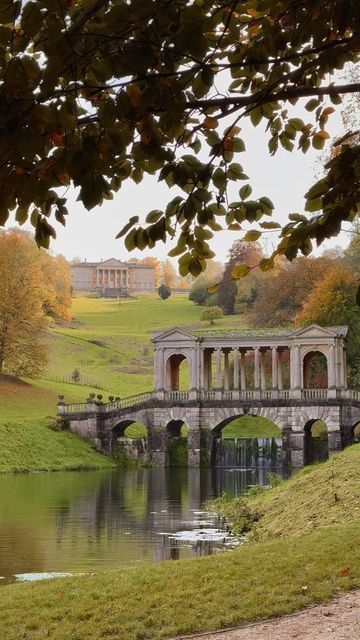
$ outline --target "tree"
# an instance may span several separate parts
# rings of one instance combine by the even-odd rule
[[[176,271],[174,267],[174,266],[170,260],[166,260],[166,261],[162,263],[162,279],[164,283],[167,287],[172,288],[176,285],[177,275]]]
[[[40,261],[35,258],[32,242],[29,249],[29,241],[27,237],[17,232],[0,233],[0,375],[4,373],[14,375],[36,375],[46,365],[46,349],[44,345],[45,332],[47,327],[44,309],[44,281]]]
[[[323,326],[340,325],[345,325],[349,326],[347,353],[353,376],[357,377],[357,385],[360,379],[360,364],[359,360],[360,348],[360,322],[359,311],[356,301],[356,292],[358,284],[357,278],[349,269],[342,265],[335,265],[318,282],[302,308],[295,317],[295,325],[300,326],[315,323]]]
[[[223,311],[220,307],[216,306],[212,306],[205,309],[204,309],[200,317],[200,320],[205,321],[209,321],[210,325],[214,325],[216,319],[219,319],[223,317]]]
[[[250,311],[250,320],[253,325],[261,327],[289,326],[297,313],[301,311],[304,304],[313,291],[319,281],[323,279],[328,271],[334,267],[334,261],[323,257],[315,258],[297,258],[290,264],[283,259],[278,261],[274,271],[271,275],[264,273],[256,280],[256,295]]]
[[[163,300],[165,300],[171,296],[171,290],[165,283],[161,284],[158,290],[159,297]]]
[[[250,272],[251,269],[261,262],[262,256],[261,246],[256,243],[248,242],[241,240],[236,240],[230,249],[228,260],[225,266],[222,280],[217,288],[218,302],[226,315],[235,313],[235,304],[238,291],[233,275],[236,267],[244,264],[244,274]]]
[[[206,270],[195,279],[190,290],[189,299],[200,305],[210,304],[208,306],[215,306],[210,303],[214,300],[214,294],[209,293],[209,288],[221,280],[224,268],[222,264],[213,260],[208,260],[206,266]]]
[[[359,62],[359,0],[305,0],[300,4],[291,0],[192,0],[176,3],[161,0],[150,2],[115,0],[31,0],[27,2],[9,0],[1,10],[2,27],[0,42],[1,75],[0,96],[0,175],[1,193],[0,224],[5,224],[12,209],[20,225],[30,218],[38,245],[48,247],[55,230],[50,219],[66,224],[66,187],[74,184],[87,210],[110,198],[128,178],[140,183],[144,173],[155,174],[170,187],[177,186],[182,192],[169,202],[165,210],[150,211],[143,227],[134,215],[120,232],[128,249],[151,247],[170,236],[176,243],[169,255],[178,257],[180,274],[198,276],[213,253],[207,241],[224,225],[239,232],[244,221],[261,226],[245,234],[245,238],[256,241],[263,230],[281,227],[265,218],[273,212],[273,203],[265,196],[254,200],[245,170],[234,155],[246,150],[238,123],[248,117],[253,125],[266,124],[270,154],[275,154],[279,145],[291,152],[296,146],[304,153],[311,147],[322,150],[328,137],[325,124],[344,94],[359,93],[360,83],[351,79],[342,84],[333,79],[344,64]],[[325,238],[337,234],[343,220],[353,220],[360,205],[360,145],[348,145],[350,130],[338,143],[339,153],[326,164],[326,175],[306,193],[306,213],[291,214],[276,252],[261,262],[261,269],[271,269],[277,252],[292,260],[300,251],[305,255],[311,252],[313,239],[319,245]],[[228,202],[227,185],[243,180],[237,201]],[[305,99],[310,122],[303,121],[290,107],[303,104]],[[206,161],[197,157],[202,145],[205,152]]]

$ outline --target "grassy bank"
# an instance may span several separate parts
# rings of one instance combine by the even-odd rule
[[[327,599],[342,590],[360,587],[359,510],[355,509],[359,492],[357,471],[360,461],[360,445],[346,450],[326,463],[307,470],[264,495],[251,498],[252,507],[262,508],[263,541],[250,542],[229,553],[192,560],[171,562],[102,574],[47,582],[3,587],[1,592],[0,629],[5,640],[40,640],[44,637],[89,640],[105,637],[111,640],[122,638],[129,640],[169,638],[178,635],[239,625],[263,618],[284,614]],[[340,493],[333,510],[331,497],[335,489]],[[310,532],[308,524],[310,515],[314,521]],[[270,525],[273,518],[276,523],[276,530]],[[314,493],[319,502],[314,502]]]
[[[216,510],[234,524],[234,529],[241,530],[245,523],[245,529],[253,519],[253,524],[250,538],[260,540],[290,536],[301,536],[321,527],[330,527],[337,524],[360,522],[360,475],[359,471],[360,459],[360,444],[357,444],[334,456],[325,463],[306,467],[293,478],[268,491],[261,491],[256,495],[236,500],[223,496],[213,502]]]
[[[56,415],[56,407],[58,394],[62,392],[65,386],[50,382],[31,381],[31,383],[2,376],[0,380],[0,473],[39,470],[45,471],[56,470],[110,468],[113,464],[107,457],[94,451],[85,441],[70,433],[54,431],[48,427],[51,421],[50,416]],[[74,402],[79,400],[79,392],[86,393],[85,388],[75,388],[71,385],[64,385],[68,388],[68,397]]]

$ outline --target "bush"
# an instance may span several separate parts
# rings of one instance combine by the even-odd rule
[[[79,383],[80,381],[80,370],[77,368],[75,368],[71,375],[71,379],[73,383]]]
[[[164,300],[170,297],[171,295],[171,290],[167,285],[163,284],[161,284],[158,289],[158,293],[160,298]]]
[[[210,325],[214,325],[215,320],[223,317],[223,311],[220,307],[216,306],[211,306],[213,307],[207,307],[202,313],[200,317],[200,320],[205,321],[209,321]]]

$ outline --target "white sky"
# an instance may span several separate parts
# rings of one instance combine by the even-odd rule
[[[68,260],[78,257],[92,261],[115,257],[127,260],[132,257],[143,257],[150,254],[164,260],[174,244],[170,242],[166,245],[160,243],[152,250],[127,252],[122,240],[116,240],[115,236],[131,215],[139,215],[142,220],[151,209],[162,209],[177,193],[174,188],[170,190],[163,182],[157,183],[157,176],[146,176],[138,186],[130,180],[125,182],[112,201],[104,201],[103,205],[87,212],[81,203],[76,201],[76,194],[74,190],[68,191],[68,204],[69,214],[66,227],[56,224],[57,238],[50,247],[54,253],[62,253]],[[255,129],[246,118],[241,124],[243,130],[239,135],[244,138],[247,152],[235,155],[234,161],[241,163],[253,189],[252,199],[265,195],[271,198],[275,206],[272,219],[285,225],[289,212],[304,212],[304,195],[308,188],[318,179],[321,169],[320,152],[310,149],[306,155],[295,149],[291,154],[281,148],[273,158],[269,155],[267,144],[270,136],[261,124]],[[215,232],[215,237],[210,243],[218,261],[224,262],[230,247],[234,240],[241,236],[241,232]],[[331,135],[338,136],[343,132],[340,115],[337,111],[330,117],[327,129]],[[338,245],[345,246],[349,241],[350,237],[348,233],[341,233],[338,237],[323,244],[320,250]],[[313,115],[300,108],[300,100],[296,108],[291,108],[291,115],[301,117],[307,122],[313,121]],[[270,252],[276,242],[276,234],[265,234],[264,249]],[[231,183],[233,199],[238,199],[237,190],[247,182]],[[246,228],[257,228],[255,223]]]

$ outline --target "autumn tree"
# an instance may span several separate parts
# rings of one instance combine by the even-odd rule
[[[44,346],[45,331],[47,327],[44,306],[45,292],[43,274],[40,262],[34,254],[33,245],[29,250],[29,240],[22,234],[16,232],[0,233],[0,374],[23,375],[35,375],[46,365],[46,350]]]
[[[302,308],[295,317],[295,325],[300,326],[315,323],[322,326],[345,325],[349,326],[348,339],[348,359],[352,369],[352,374],[358,377],[357,384],[360,380],[360,313],[356,301],[356,293],[359,281],[354,273],[343,265],[334,265],[331,269],[318,281]]]
[[[162,264],[159,259],[154,256],[148,256],[142,259],[130,259],[130,263],[142,264],[147,266],[151,266],[154,270],[154,283],[155,287],[159,287],[162,280],[163,272],[163,268]]]
[[[75,185],[87,210],[112,197],[128,178],[140,183],[145,172],[180,190],[164,210],[150,211],[143,226],[134,215],[121,231],[128,249],[152,247],[158,242],[173,237],[175,245],[169,255],[178,257],[180,274],[198,276],[213,253],[208,244],[214,233],[225,227],[241,232],[243,223],[256,224],[248,239],[257,239],[263,230],[281,227],[268,219],[274,208],[268,197],[252,198],[249,179],[237,156],[247,148],[238,123],[247,118],[254,125],[265,124],[270,154],[275,154],[279,146],[290,152],[296,148],[305,153],[311,147],[322,150],[329,135],[325,125],[344,94],[359,93],[360,87],[358,80],[337,81],[338,73],[346,62],[355,65],[359,59],[359,34],[360,6],[358,0],[304,0],[300,3],[289,0],[189,0],[185,2],[122,0],[46,0],[8,1],[1,8],[0,63],[1,67],[0,100],[0,177],[1,191],[0,224],[5,224],[11,210],[20,224],[29,219],[34,228],[37,244],[47,247],[55,232],[52,219],[64,225],[68,214],[66,203],[68,185]],[[301,212],[290,215],[289,223],[283,228],[277,252],[292,260],[300,251],[307,256],[314,240],[319,245],[325,238],[337,234],[344,220],[353,220],[359,209],[360,146],[347,144],[348,137],[339,142],[339,153],[327,163],[325,175],[306,194],[305,215]],[[243,184],[235,201],[229,196],[228,184]],[[274,254],[261,262],[264,270],[273,266]],[[304,121],[297,109],[304,106],[309,115]]]
[[[256,283],[256,294],[250,312],[250,318],[252,325],[262,327],[289,326],[298,312],[302,309],[304,303],[313,291],[316,284],[324,278],[326,274],[334,265],[332,260],[324,257],[310,258],[299,258],[290,263],[284,260],[278,261],[272,274],[259,274]],[[246,284],[246,279],[239,284]]]
[[[170,260],[166,260],[166,261],[162,263],[162,281],[167,287],[171,289],[176,286],[177,278],[177,274],[176,270],[174,266]]]
[[[262,256],[261,246],[256,243],[240,240],[236,240],[232,245],[230,249],[227,262],[225,266],[222,279],[217,288],[217,295],[218,303],[226,315],[235,313],[235,306],[238,289],[233,277],[234,271],[238,265],[244,265],[244,274],[249,272],[253,268],[261,262]]]

